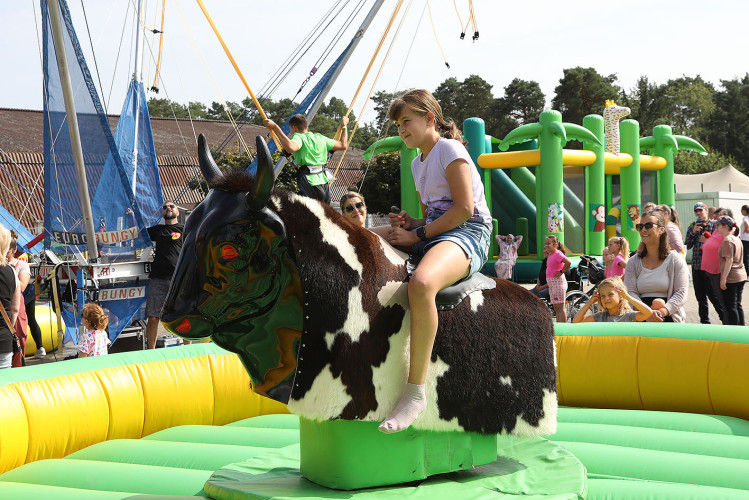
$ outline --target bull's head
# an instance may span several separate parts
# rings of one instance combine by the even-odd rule
[[[222,176],[211,155],[205,137],[201,134],[199,138],[199,161],[202,172],[211,189],[206,197],[187,219],[184,231],[184,242],[161,317],[166,329],[187,339],[194,340],[210,336],[216,344],[238,354],[250,375],[255,391],[283,402],[288,401],[296,363],[296,346],[302,327],[301,288],[296,267],[292,259],[283,222],[273,210],[267,206],[274,181],[272,158],[262,137],[257,138],[257,174],[250,190],[226,190],[225,185],[215,182]]]

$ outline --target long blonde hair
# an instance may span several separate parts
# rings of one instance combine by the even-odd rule
[[[388,111],[388,118],[393,121],[397,120],[406,108],[413,110],[417,115],[424,116],[431,112],[434,116],[435,129],[439,132],[442,137],[462,141],[461,133],[454,121],[443,117],[442,108],[434,97],[429,91],[422,89],[415,89],[407,92],[400,97],[396,98],[391,104]]]
[[[608,287],[616,290],[616,288],[624,289],[625,286],[620,276],[614,276],[603,280],[598,284],[598,288],[599,292],[603,287]],[[620,295],[621,299],[619,305],[619,310],[617,316],[620,316],[628,312],[633,311],[628,301]],[[606,310],[602,303],[599,294],[599,306],[602,310]]]

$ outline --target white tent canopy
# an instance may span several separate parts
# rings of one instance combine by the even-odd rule
[[[745,193],[749,192],[749,176],[745,175],[729,164],[725,167],[719,170],[707,173],[688,175],[674,174],[674,180],[677,193],[693,193],[722,191],[743,192]]]

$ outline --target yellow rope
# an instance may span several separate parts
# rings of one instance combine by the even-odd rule
[[[412,4],[413,0],[409,0],[408,5],[401,19],[397,29],[391,41],[387,51],[381,63],[380,67],[362,107],[358,116],[360,117],[355,124],[349,137],[348,145],[343,152],[334,172],[333,177],[335,178],[341,166],[349,147],[358,127],[358,123],[362,116],[384,67],[385,63],[387,60],[403,25]]]
[[[389,22],[385,30],[382,35],[378,45],[361,80],[349,107],[344,115],[348,117],[354,105],[370,71],[380,50],[383,45],[388,34],[392,26],[403,3],[403,0],[399,0],[392,14]],[[340,140],[342,132],[342,127],[340,124],[335,135],[335,140]],[[350,136],[349,138],[349,144],[350,142]]]
[[[453,0],[454,7],[459,20],[459,23],[462,31],[463,27],[462,19],[458,10],[455,0]]]
[[[240,144],[248,153],[250,150],[243,137],[240,133],[239,129],[229,109],[225,99],[219,88],[214,76],[206,62],[205,57],[181,9],[178,2],[174,1],[173,3],[177,8],[180,18],[182,24],[194,49],[199,57],[198,58],[205,71],[209,78],[211,85],[218,96],[222,104],[234,131],[238,138]]]
[[[153,83],[152,88],[159,89],[159,75],[161,66],[162,58],[164,35],[165,7],[166,0],[162,0],[162,13],[161,19],[159,49],[158,53],[154,79]]]
[[[435,37],[435,41],[441,53],[444,62],[448,69],[450,66],[447,61],[443,50],[439,41],[436,29],[433,22],[432,14],[430,5],[429,0],[427,0],[426,3],[428,10],[429,17],[433,32]]]
[[[206,8],[202,0],[196,0],[213,30],[224,50],[231,63],[245,87],[263,119],[268,119],[262,107],[238,66],[236,61],[229,50],[221,35]],[[279,150],[283,148],[279,140],[272,130],[270,133]]]

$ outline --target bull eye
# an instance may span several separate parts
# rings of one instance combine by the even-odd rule
[[[222,245],[220,251],[221,259],[229,261],[236,259],[239,255],[237,250],[234,246],[226,244],[228,245]]]

